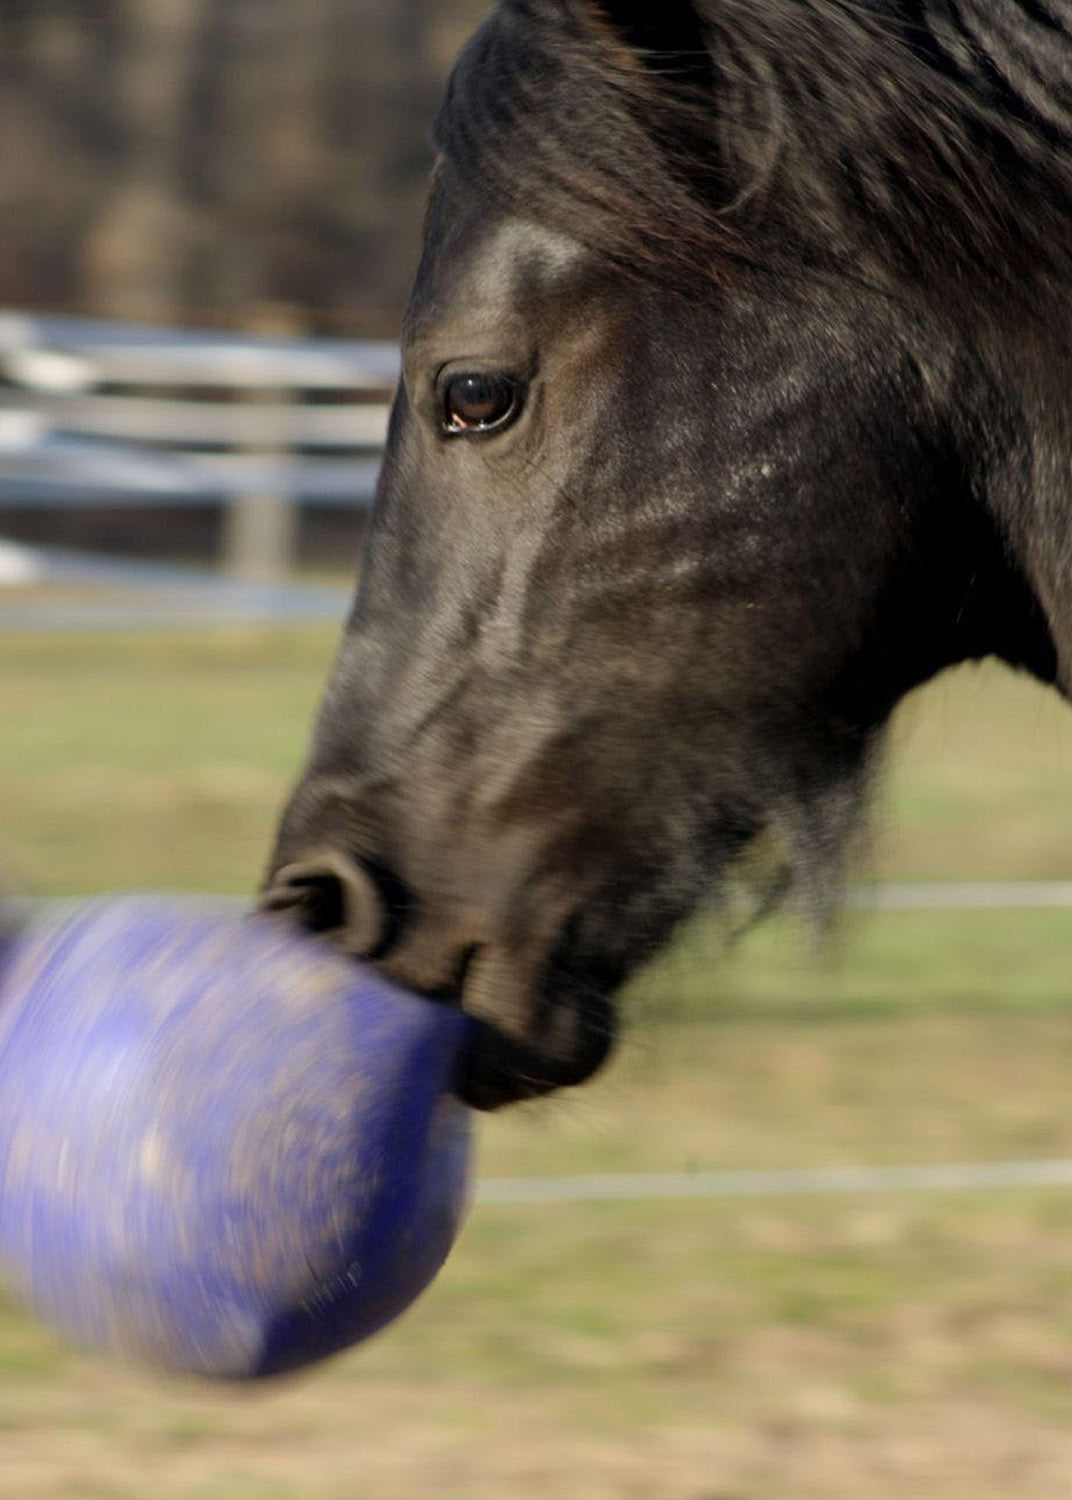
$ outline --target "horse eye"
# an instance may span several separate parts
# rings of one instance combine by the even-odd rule
[[[514,381],[502,375],[475,372],[456,375],[449,380],[444,391],[444,431],[449,435],[486,432],[500,428],[515,414],[518,406],[518,389]]]

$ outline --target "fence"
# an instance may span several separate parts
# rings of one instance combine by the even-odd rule
[[[60,597],[0,600],[0,625],[76,628],[270,616],[336,616],[342,607],[339,591],[301,588],[288,581],[297,520],[302,505],[364,508],[374,493],[399,361],[398,348],[386,343],[204,333],[0,312],[0,532],[5,510],[225,506],[226,521],[221,575],[122,563],[85,555],[7,546],[0,553],[0,582],[53,585],[50,595],[95,584],[125,594],[124,600],[66,602]]]

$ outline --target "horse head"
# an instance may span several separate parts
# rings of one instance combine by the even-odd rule
[[[617,988],[714,889],[761,831],[778,829],[798,874],[819,891],[857,814],[874,746],[897,699],[949,663],[992,652],[1052,680],[1058,669],[1055,615],[1024,516],[1040,442],[1059,450],[1061,425],[1039,426],[1048,388],[1040,374],[1032,413],[1002,362],[1003,273],[990,254],[1009,204],[954,159],[973,144],[970,83],[854,6],[716,1],[655,7],[591,0],[506,0],[463,55],[443,108],[422,261],[404,327],[403,370],[357,592],[301,779],[282,820],[265,897],[411,986],[464,1005],[479,1021],[462,1089],[485,1107],[586,1079],[609,1051]],[[1024,266],[1038,225],[1024,224],[1002,266]],[[1021,359],[1044,335],[1018,313]],[[939,103],[946,112],[944,156],[933,149]],[[1036,288],[1056,274],[1038,249]]]

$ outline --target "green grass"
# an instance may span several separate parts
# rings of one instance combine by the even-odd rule
[[[664,958],[636,980],[624,999],[627,1011],[645,1020],[693,1021],[705,1018],[724,1022],[760,1014],[792,1016],[832,1010],[889,1015],[928,1007],[1005,1009],[1064,1004],[1072,995],[1068,950],[1072,931],[1072,910],[1051,910],[878,912],[845,915],[831,943],[818,950],[814,933],[790,916],[775,917],[737,941],[727,942],[719,923],[696,921]]]
[[[1066,1500],[1072,1452],[1072,1203],[1065,1192],[1000,1193],[478,1209],[431,1294],[381,1338],[303,1379],[248,1393],[153,1381],[94,1364],[0,1304],[0,1494],[30,1500],[410,1500],[854,1500]],[[711,921],[696,921],[626,997],[630,1024],[617,1062],[584,1090],[484,1122],[479,1163],[485,1175],[1072,1156],[1072,1010],[1066,1004],[1072,915],[1060,911],[850,915],[827,953],[789,917],[728,945]],[[0,847],[12,886],[47,893],[135,887],[249,891],[257,880],[333,649],[332,632],[309,629],[124,639],[0,639],[0,695],[7,711],[0,746]],[[1069,714],[1053,695],[988,668],[949,676],[909,702],[898,722],[864,879],[1072,878]]]
[[[184,888],[243,893],[256,887],[286,791],[300,764],[315,704],[333,652],[334,632],[321,628],[234,631],[201,636],[0,639],[0,688],[8,715],[0,745],[0,847],[8,885],[42,894],[129,888]],[[1072,716],[1055,695],[995,667],[951,674],[908,701],[897,722],[863,879],[919,880],[1071,877]],[[728,948],[717,925],[699,920],[635,990],[638,1013],[686,1020],[770,1008],[1038,1005],[1064,1002],[1068,916],[1061,911],[940,914],[896,913],[845,918],[831,952],[819,955],[809,934],[788,918],[769,923]]]
[[[140,887],[244,892],[254,888],[267,854],[273,823],[289,783],[297,773],[314,708],[333,648],[334,633],[324,628],[282,631],[253,629],[199,636],[0,639],[0,687],[5,707],[5,728],[0,740],[0,783],[4,788],[0,845],[10,884],[42,894]]]
[[[0,768],[6,795],[0,825],[5,858],[24,881],[40,891],[98,890],[117,885],[184,885],[230,891],[246,889],[257,874],[281,799],[300,762],[315,704],[335,647],[333,630],[309,627],[153,637],[0,637],[0,689],[6,709]],[[909,700],[898,718],[866,876],[912,880],[1072,876],[1066,828],[1072,813],[1072,717],[1057,696],[996,667],[951,673]]]

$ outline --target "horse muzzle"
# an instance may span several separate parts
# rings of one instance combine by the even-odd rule
[[[598,982],[594,968],[585,965],[574,941],[575,922],[536,921],[512,942],[505,940],[488,912],[459,905],[449,912],[428,910],[387,870],[326,847],[281,865],[273,874],[262,898],[262,909],[286,916],[336,944],[354,957],[371,963],[397,982],[442,1003],[458,1005],[473,1019],[470,1041],[462,1056],[457,1094],[477,1109],[491,1109],[585,1082],[606,1059],[613,1046],[617,1022],[609,984]]]

